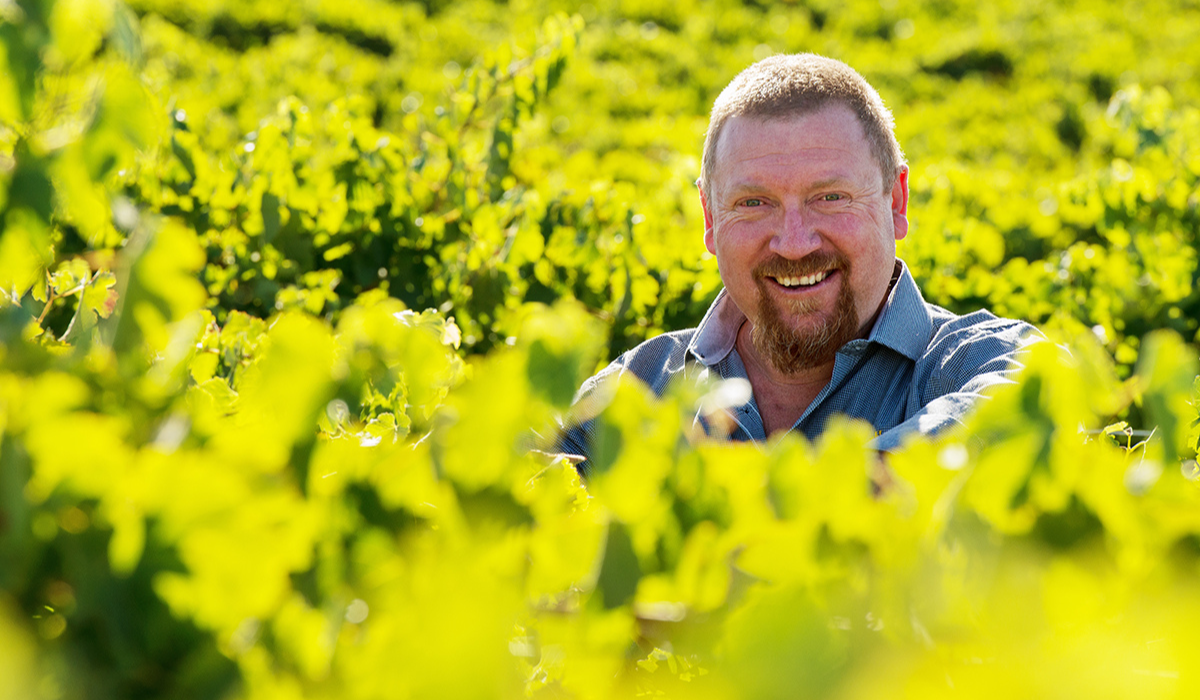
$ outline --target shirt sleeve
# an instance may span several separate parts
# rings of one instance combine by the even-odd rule
[[[1024,367],[1020,360],[1024,349],[1033,343],[1045,341],[1044,335],[1028,323],[993,318],[988,322],[962,328],[954,328],[934,339],[930,351],[921,360],[929,367],[927,380],[914,387],[920,407],[902,423],[878,435],[868,446],[879,451],[894,451],[912,434],[936,437],[955,427],[964,425],[964,420],[980,401],[985,399],[998,386],[1015,383],[1014,377]]]
[[[592,421],[587,422],[561,429],[553,448],[553,452],[562,454],[582,456],[585,460],[576,464],[577,469],[582,475],[586,475],[587,469],[587,460],[590,450],[590,441],[587,435],[587,426]]]
[[[612,384],[624,370],[626,356],[622,355],[598,374],[585,381],[576,394],[569,414],[560,426],[559,432],[553,447],[553,452],[564,454],[582,456],[584,460],[575,464],[580,475],[585,477],[589,474],[595,421],[595,416],[599,414],[611,399],[611,390],[616,387]]]
[[[656,395],[661,396],[670,382],[685,371],[688,345],[696,329],[687,329],[657,336],[622,354],[600,372],[586,381],[577,393],[571,410],[565,419],[553,449],[557,452],[582,456],[586,459],[575,466],[584,477],[589,473],[596,439],[596,418],[608,405],[616,388],[616,382],[622,375],[630,375],[642,382]]]

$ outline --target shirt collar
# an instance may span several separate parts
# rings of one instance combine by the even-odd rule
[[[893,284],[868,340],[885,346],[913,360],[918,359],[926,349],[933,332],[933,322],[925,303],[905,263],[897,258]],[[711,367],[729,355],[735,345],[738,332],[746,318],[723,287],[697,328],[688,349],[703,365]]]
[[[928,308],[906,264],[902,260],[896,259],[896,279],[868,339],[885,346],[912,360],[918,360],[926,350],[933,333],[933,321]]]
[[[703,365],[711,367],[726,357],[734,347],[738,332],[746,317],[733,301],[724,288],[722,288],[697,328],[688,349]]]

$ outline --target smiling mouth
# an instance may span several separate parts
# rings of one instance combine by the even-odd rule
[[[835,271],[831,269],[809,275],[801,276],[770,276],[776,283],[786,288],[794,288],[811,287],[823,281]]]

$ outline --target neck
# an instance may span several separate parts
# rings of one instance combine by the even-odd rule
[[[784,372],[780,370],[760,353],[752,339],[752,323],[747,319],[738,330],[736,342],[736,347],[748,372],[758,375],[772,384],[782,386],[802,386],[816,383],[823,387],[832,376],[834,365],[833,361],[819,365],[800,368],[794,372]]]
[[[831,379],[834,365],[832,361],[818,366],[803,368],[793,373],[781,372],[762,356],[755,347],[751,337],[751,324],[747,319],[738,331],[736,346],[745,366],[755,399],[764,423],[765,432],[769,436],[775,432],[790,429]]]

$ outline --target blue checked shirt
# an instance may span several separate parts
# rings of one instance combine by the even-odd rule
[[[821,434],[830,418],[839,414],[868,421],[878,433],[871,446],[880,451],[894,450],[908,434],[932,436],[960,423],[989,387],[1012,382],[1011,376],[1020,366],[1015,358],[1020,348],[1041,337],[1035,328],[1024,322],[998,318],[984,310],[961,316],[925,302],[905,264],[897,259],[895,279],[881,313],[868,338],[849,341],[836,354],[832,378],[791,428],[812,440]],[[591,395],[599,384],[625,374],[637,376],[659,396],[681,375],[749,379],[734,343],[745,316],[722,289],[697,328],[662,334],[621,355],[581,387],[576,401]],[[729,410],[737,426],[727,435],[731,441],[764,441],[767,436],[753,395],[747,403]],[[556,450],[587,457],[594,434],[594,419],[563,432]]]

